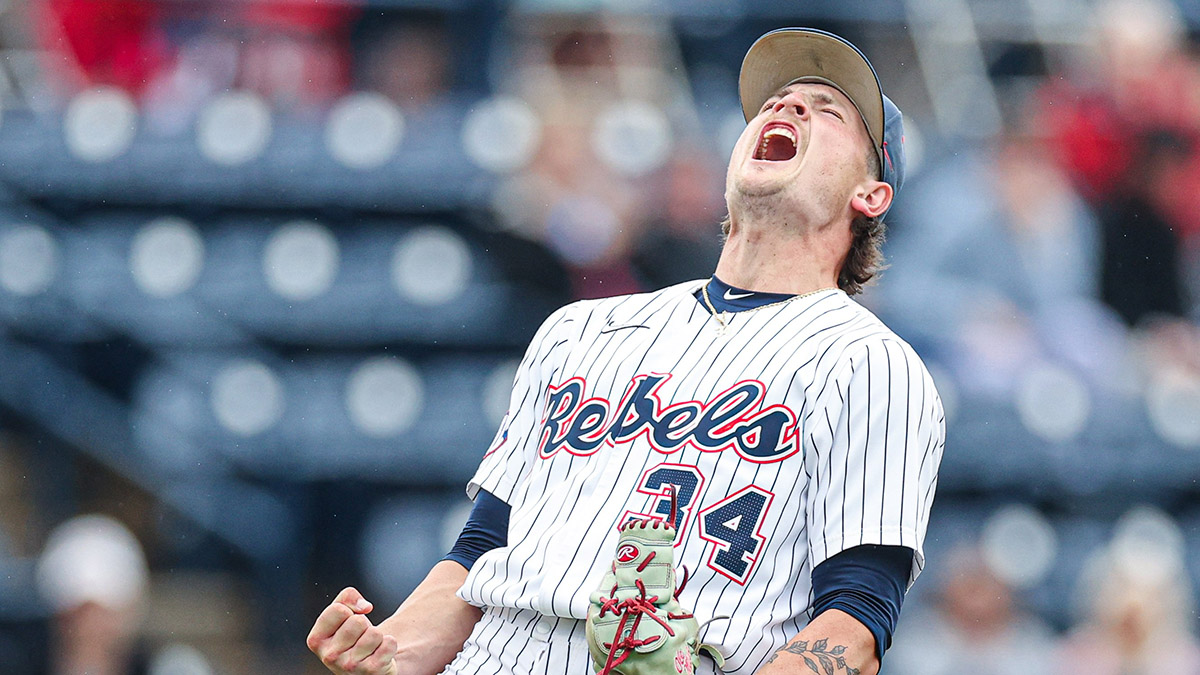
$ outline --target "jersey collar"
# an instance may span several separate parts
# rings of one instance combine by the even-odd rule
[[[707,284],[709,298],[717,312],[735,312],[755,309],[765,305],[779,302],[792,298],[796,294],[760,292],[747,290],[731,286],[718,278],[714,275]]]

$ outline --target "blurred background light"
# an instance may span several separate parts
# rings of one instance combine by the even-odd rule
[[[70,152],[83,161],[94,163],[110,161],[126,153],[132,144],[137,130],[138,110],[132,98],[124,91],[115,87],[99,87],[81,92],[72,99],[66,111],[64,122],[65,141]]]
[[[395,246],[392,259],[391,276],[393,283],[400,294],[415,304],[430,306],[443,304],[457,298],[466,290],[472,271],[471,253],[465,241],[450,229],[440,226],[423,226],[406,234]]]
[[[348,167],[356,169],[369,169],[381,166],[393,157],[404,136],[405,130],[404,118],[398,107],[384,96],[371,92],[360,92],[345,97],[338,102],[330,113],[325,132],[325,146],[335,159]]]
[[[319,223],[308,221],[295,221],[280,226],[272,234],[265,247],[263,258],[263,273],[269,287],[284,298],[298,301],[309,300],[326,293],[338,273],[340,258],[337,240],[327,227]]]
[[[535,112],[521,99],[509,96],[499,96],[481,101],[470,110],[463,125],[462,140],[465,152],[476,165],[494,173],[504,173],[516,170],[526,165],[536,150],[541,137],[541,123]]]
[[[1177,523],[1168,515],[1156,507],[1139,504],[1121,517],[1114,529],[1113,538],[1110,547],[1116,565],[1127,577],[1142,580],[1150,584],[1162,583],[1171,576],[1180,572],[1183,568],[1185,552],[1184,537]]]
[[[5,230],[0,236],[0,286],[10,293],[19,296],[31,296],[44,292],[57,276],[59,264],[59,247],[55,240],[46,229],[35,225],[19,225]]]
[[[197,124],[197,145],[203,156],[218,165],[233,166],[243,164],[259,157],[267,146],[272,134],[272,121],[270,108],[261,97],[250,91],[225,92],[213,98],[201,112]]]
[[[253,437],[271,429],[280,419],[284,410],[284,389],[278,378],[270,368],[258,361],[242,359],[228,363],[212,379],[211,403],[215,417],[222,426],[234,434],[245,437]]]
[[[140,603],[148,581],[149,573],[143,550],[133,533],[119,521],[109,516],[95,514],[76,517],[61,525],[52,532],[46,544],[45,554],[39,561],[36,574],[39,586],[56,610],[75,609],[92,602],[111,609],[124,610],[136,608]]]
[[[198,649],[190,645],[178,643],[172,643],[158,650],[151,659],[148,675],[214,675],[214,671],[210,663]]]
[[[668,157],[673,143],[673,135],[670,121],[662,110],[644,101],[626,100],[612,104],[601,111],[597,118],[592,140],[597,156],[616,171],[632,176],[641,176],[661,167]]]
[[[1022,422],[1030,431],[1050,441],[1064,441],[1076,437],[1083,429],[1088,420],[1091,408],[1091,399],[1086,385],[1079,376],[1068,369],[1055,364],[1039,363],[1030,367],[1022,373],[1016,395],[1016,406]]]
[[[989,566],[997,576],[1015,588],[1029,588],[1041,582],[1052,567],[1058,552],[1058,541],[1053,527],[1041,513],[1028,505],[1011,505],[998,510],[985,522],[980,540],[982,553]]]
[[[1165,440],[1179,447],[1194,448],[1200,446],[1200,377],[1185,369],[1180,368],[1165,370],[1155,374],[1146,391],[1146,409],[1154,431]]]
[[[362,363],[351,373],[346,390],[346,406],[352,421],[365,434],[375,437],[393,436],[410,428],[424,407],[425,394],[420,374],[411,364],[401,359],[386,357],[377,357]]]
[[[148,295],[163,298],[174,296],[187,291],[193,287],[199,277],[204,265],[204,243],[198,231],[189,221],[176,217],[162,217],[147,223],[134,235],[130,252],[130,269],[136,283]]]

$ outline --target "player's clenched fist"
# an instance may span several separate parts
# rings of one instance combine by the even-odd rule
[[[307,638],[307,645],[333,673],[340,675],[396,675],[397,640],[372,624],[366,616],[374,607],[356,589],[349,587],[340,592],[331,604],[321,612]]]

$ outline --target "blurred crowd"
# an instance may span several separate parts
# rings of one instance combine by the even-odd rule
[[[1153,672],[1183,674],[1200,672],[1200,645],[1195,632],[1196,606],[1194,591],[1184,565],[1183,535],[1167,515],[1141,506],[1128,512],[1117,522],[1110,540],[1096,549],[1082,562],[1069,613],[1073,623],[1061,632],[1029,607],[1027,560],[1018,562],[1004,558],[1023,555],[1020,542],[1008,542],[1012,549],[997,549],[998,542],[961,543],[946,555],[928,603],[920,603],[903,620],[884,672],[940,675],[954,673],[1060,675],[1084,672],[1111,675]]]
[[[1094,34],[1084,48],[1050,61],[1039,82],[999,90],[1009,101],[1004,129],[981,147],[961,151],[930,173],[905,201],[905,229],[894,234],[893,272],[883,290],[888,311],[911,339],[933,344],[962,375],[959,381],[1003,395],[1011,391],[1018,371],[1033,358],[1068,361],[1098,387],[1128,386],[1130,369],[1152,380],[1168,371],[1195,374],[1200,354],[1195,327],[1200,255],[1200,219],[1188,203],[1200,186],[1200,59],[1175,8],[1167,3],[1113,2],[1098,7]],[[1127,360],[1145,357],[1149,362],[1129,364]]]
[[[951,418],[948,461],[958,452],[982,457],[975,481],[946,477],[930,528],[930,565],[910,596],[884,674],[1200,675],[1195,588],[1200,534],[1188,525],[1200,496],[1196,488],[1156,499],[1071,502],[1071,494],[1012,494],[988,485],[987,476],[1003,473],[1008,446],[961,447],[954,436],[957,404],[1010,406],[1034,439],[1077,457],[1072,472],[1106,451],[1075,440],[1103,410],[1142,408],[1161,443],[1190,454],[1200,447],[1200,222],[1192,197],[1200,192],[1200,28],[1166,0],[1106,0],[1092,3],[1070,39],[1026,43],[1015,65],[1001,53],[987,63],[1000,117],[993,134],[965,135],[934,123],[932,97],[911,78],[888,80],[906,37],[865,41],[891,95],[908,111],[914,167],[889,220],[888,269],[862,299],[932,363]],[[490,96],[484,139],[471,158],[492,176],[486,218],[492,227],[541,249],[552,264],[520,273],[569,284],[563,298],[589,298],[650,289],[711,274],[720,252],[725,160],[742,120],[736,104],[736,59],[766,19],[733,30],[720,20],[705,28],[666,16],[555,10],[554,3],[428,3],[429,8],[381,12],[375,3],[103,0],[37,0],[3,9],[2,48],[37,52],[36,79],[7,72],[6,105],[59,110],[81,91],[114,86],[135,101],[151,137],[188,135],[212,96],[234,90],[254,93],[274,109],[315,123],[349,93],[368,91],[383,96],[410,120],[431,125]],[[153,518],[132,522],[111,495],[70,501],[74,513],[32,514],[22,466],[32,455],[0,442],[0,461],[14,470],[0,482],[0,541],[10,561],[25,560],[38,592],[0,589],[7,630],[0,631],[0,673],[200,675],[248,671],[229,664],[278,657],[288,673],[305,666],[300,624],[268,632],[266,647],[237,643],[238,659],[217,658],[216,637],[175,634],[170,626],[185,626],[197,585],[157,579],[173,562],[157,545]],[[372,564],[301,546],[300,554],[317,561],[294,595],[313,595],[354,579],[340,564]],[[1052,538],[1040,564],[1031,563],[1033,536],[992,536],[993,506],[1028,502],[1027,526]],[[271,615],[262,595],[237,588],[218,602],[226,635]],[[1095,531],[1072,543],[1058,524],[1086,516]],[[1071,606],[1048,605],[1044,591],[1067,588]],[[227,556],[192,555],[200,568],[223,566]],[[251,585],[261,572],[234,568],[228,576]],[[17,408],[5,423],[16,433],[30,425]],[[13,612],[22,603],[39,604],[45,612]],[[962,505],[979,516],[946,518]],[[950,521],[968,524],[960,531],[938,528]],[[694,53],[719,41],[707,60]]]
[[[435,11],[399,13],[399,18],[346,2],[145,2],[141,0],[42,0],[28,9],[48,77],[45,97],[62,105],[79,92],[98,87],[119,87],[136,100],[150,133],[166,137],[188,133],[213,95],[230,90],[254,93],[275,110],[316,120],[351,91],[382,93],[410,120],[435,120],[487,77],[490,87],[538,121],[532,141],[508,154],[483,147],[480,162],[515,166],[497,190],[497,211],[507,227],[548,246],[570,268],[575,297],[610,295],[691,279],[714,266],[720,245],[710,226],[722,217],[723,149],[704,136],[695,112],[688,110],[687,75],[670,65],[675,56],[662,38],[666,22],[637,16],[571,15],[499,20],[510,40],[491,50],[481,9],[449,18]],[[486,143],[511,144],[512,126],[490,128]],[[612,106],[613,101],[637,101],[632,106]]]

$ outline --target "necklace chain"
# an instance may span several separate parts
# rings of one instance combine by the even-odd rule
[[[718,334],[724,334],[729,326],[725,316],[728,312],[718,312],[710,297],[707,289],[709,284],[705,283],[702,287],[702,295],[705,305],[719,325]],[[801,294],[795,295],[785,299],[744,310],[742,313],[748,313],[767,308],[786,304],[795,300],[811,296],[825,291],[836,290],[832,287],[825,287]]]

